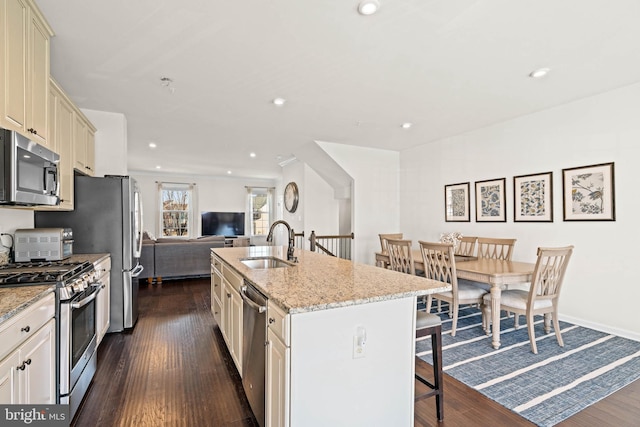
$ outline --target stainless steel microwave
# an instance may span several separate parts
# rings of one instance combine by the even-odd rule
[[[0,128],[0,204],[21,205],[59,205],[59,155],[14,131]]]

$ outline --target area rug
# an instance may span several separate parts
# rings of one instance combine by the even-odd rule
[[[491,338],[482,331],[480,310],[472,307],[461,307],[455,337],[451,337],[451,320],[448,316],[448,305],[443,302],[440,316],[443,321],[443,368],[446,373],[534,423],[540,426],[553,426],[632,382],[640,377],[640,342],[627,339],[565,322],[559,322],[565,346],[559,347],[552,327],[551,334],[545,334],[541,315],[535,318],[535,327],[538,355],[531,353],[525,318],[521,316],[519,329],[514,329],[514,319],[501,312],[501,347],[496,351],[491,345]],[[419,357],[431,364],[431,339],[418,340],[416,350]]]

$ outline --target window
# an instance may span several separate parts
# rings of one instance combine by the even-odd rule
[[[159,225],[160,229],[158,235],[164,237],[192,237],[194,234],[194,229],[193,212],[195,207],[194,202],[194,194],[195,184],[167,183],[158,183],[159,197],[160,205],[159,210],[160,214]]]
[[[251,229],[250,231],[252,236],[267,236],[271,222],[272,208],[272,188],[265,188],[249,187],[248,190],[250,216],[251,222]]]

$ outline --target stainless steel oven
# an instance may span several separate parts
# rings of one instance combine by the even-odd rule
[[[60,348],[59,352],[60,358],[60,403],[70,405],[70,416],[73,417],[97,369],[96,353],[97,343],[96,307],[96,298],[101,289],[101,283],[89,283],[87,288],[76,294],[70,299],[60,301],[60,333],[59,338]]]

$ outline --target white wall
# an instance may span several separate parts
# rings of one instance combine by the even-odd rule
[[[120,113],[114,113],[85,109],[80,109],[97,129],[95,136],[95,176],[114,175],[128,175],[127,160],[127,124],[125,116]]]
[[[575,245],[574,255],[568,268],[560,303],[561,318],[584,325],[640,339],[640,322],[637,315],[637,302],[640,298],[638,279],[631,267],[640,237],[637,212],[640,212],[640,198],[635,179],[640,161],[640,84],[628,87],[578,101],[434,143],[403,151],[400,156],[400,231],[413,240],[436,240],[441,232],[457,231],[470,235],[517,238],[513,259],[534,262],[538,246]],[[615,188],[616,222],[564,222],[562,206],[562,169],[615,161]],[[554,223],[513,223],[513,176],[553,171],[553,190]],[[474,212],[474,181],[506,177],[507,223],[476,223]],[[471,181],[472,222],[467,223],[445,223],[444,218],[444,185]]]
[[[374,253],[379,250],[379,233],[390,233],[398,231],[400,227],[399,182],[399,153],[394,151],[375,149],[323,142],[318,143],[353,179],[352,199],[353,230],[354,236],[353,261],[371,264],[375,262]]]
[[[207,211],[234,212],[246,212],[246,202],[247,192],[245,186],[275,187],[275,182],[271,180],[233,178],[221,177],[191,176],[148,174],[138,171],[130,171],[130,175],[137,180],[140,188],[143,202],[143,213],[144,229],[150,231],[157,236],[158,230],[158,212],[157,182],[196,183],[195,214],[196,236],[200,236],[201,226],[200,213]],[[249,234],[249,228],[244,229]]]

